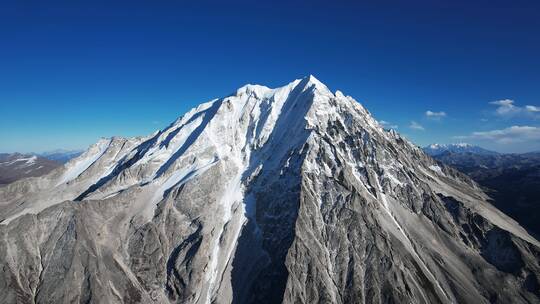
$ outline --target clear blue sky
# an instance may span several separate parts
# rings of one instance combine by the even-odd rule
[[[436,142],[466,141],[501,151],[521,152],[540,149],[540,1],[379,1],[379,5],[354,3],[350,1],[251,1],[247,2],[209,1],[132,1],[128,2],[98,1],[0,1],[0,151],[41,151],[59,148],[84,148],[101,137],[145,135],[163,127],[196,104],[231,93],[246,83],[280,86],[311,73],[334,90],[338,89],[362,102],[377,118],[398,126],[398,131],[420,145]],[[429,117],[425,111],[436,112]]]

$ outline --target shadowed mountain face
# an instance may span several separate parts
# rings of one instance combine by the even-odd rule
[[[62,165],[55,161],[33,155],[29,155],[16,153],[9,154],[5,153],[0,153],[0,185],[7,184],[23,178],[40,176],[45,174]]]
[[[498,208],[515,219],[536,236],[540,236],[540,153],[510,154],[487,155],[472,153],[456,153],[446,152],[433,157],[446,164],[450,165],[467,174],[486,189],[487,193],[493,198],[492,203]]]
[[[338,91],[334,93],[312,76],[275,89],[249,84],[227,97],[199,105],[161,131],[142,138],[114,138],[99,141],[85,153],[43,177],[15,182],[0,189],[0,292],[7,302],[40,303],[76,302],[115,303],[539,303],[540,244],[520,226],[488,203],[488,196],[468,176],[437,162],[393,131],[385,131],[359,103]]]

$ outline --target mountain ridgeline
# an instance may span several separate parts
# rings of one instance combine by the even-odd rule
[[[231,95],[199,105],[161,131],[146,137],[102,139],[80,156],[44,176],[21,180],[0,188],[0,293],[7,303],[447,303],[539,303],[540,244],[517,223],[487,203],[488,197],[469,177],[452,168],[440,164],[394,131],[385,131],[362,105],[339,91],[334,93],[311,75],[274,90],[260,85],[246,85]]]

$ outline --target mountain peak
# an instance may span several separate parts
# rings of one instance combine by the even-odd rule
[[[326,86],[318,79],[314,76],[314,75],[310,74],[302,78],[306,80],[310,83],[312,83],[318,85]]]
[[[310,89],[326,95],[333,95],[326,85],[319,80],[311,74],[302,78],[296,79],[289,83],[283,86],[274,88],[270,88],[266,86],[257,84],[247,84],[241,87],[236,91],[235,95],[240,96],[245,94],[250,95],[254,95],[260,98],[268,97],[275,94],[277,92],[281,92],[281,94],[286,94],[291,92],[296,89],[301,89],[303,92]]]
[[[307,76],[305,76],[302,80],[302,82],[305,83],[305,87],[312,87],[319,90],[319,92],[327,94],[328,93],[332,94],[328,87],[314,76],[311,74]]]

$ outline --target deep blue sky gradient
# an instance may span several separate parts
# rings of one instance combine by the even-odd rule
[[[540,105],[540,1],[401,1],[378,1],[378,5],[347,1],[244,1],[132,1],[128,2],[94,1],[0,1],[0,151],[41,151],[59,148],[84,148],[101,137],[146,135],[165,126],[190,108],[202,102],[229,94],[248,82],[275,87],[312,73],[333,90],[338,89],[360,101],[379,119],[398,125],[398,130],[419,145],[435,142],[468,141],[501,151],[520,152],[540,149],[540,137],[509,143],[496,143],[475,138],[461,139],[457,137],[480,131],[502,130],[514,125],[540,127],[538,116],[516,115],[510,118],[494,115],[495,107],[488,102],[510,98],[519,106]],[[439,121],[428,119],[424,114],[426,110],[443,111],[448,115]],[[415,130],[408,127],[413,120],[421,124],[426,130]]]

